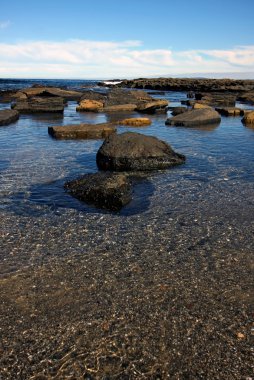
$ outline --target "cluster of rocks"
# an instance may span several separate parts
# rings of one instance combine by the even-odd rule
[[[132,88],[165,91],[209,92],[223,92],[227,91],[234,92],[248,92],[254,91],[254,80],[244,80],[222,79],[194,78],[137,78],[139,79],[127,80],[123,80],[116,84],[112,80],[112,85],[115,87],[119,87]],[[99,82],[98,85],[103,86],[110,86],[110,82]]]
[[[49,87],[30,87],[32,88],[23,89],[13,94],[14,103],[12,104],[12,108],[19,111],[21,113],[33,113],[50,112],[54,112],[63,113],[65,104],[68,100],[78,100],[82,97],[82,93],[75,91],[64,90],[59,88]]]
[[[123,80],[116,84],[112,80],[112,87],[130,88],[163,91],[182,91],[187,92],[190,98],[194,98],[196,94],[202,94],[203,101],[218,106],[222,105],[227,106],[232,106],[233,97],[239,101],[254,104],[254,80],[235,80],[229,79],[185,78],[138,78],[140,79],[128,80]],[[105,86],[110,87],[110,82],[105,83],[103,82],[99,82],[99,86]],[[225,96],[227,99],[227,105],[225,102]],[[213,94],[212,99],[208,98]]]
[[[83,112],[106,112],[129,111],[134,111],[151,114],[158,112],[166,112],[168,104],[168,101],[164,99],[155,99],[146,92],[145,91],[131,90],[127,90],[114,88],[103,94],[98,92],[92,91],[86,91],[82,96],[76,111]]]
[[[72,195],[80,200],[88,203],[92,203],[96,206],[116,211],[121,209],[125,205],[130,202],[132,195],[130,177],[141,171],[147,171],[163,169],[176,165],[181,164],[185,162],[185,156],[176,152],[166,143],[154,137],[132,132],[128,132],[121,134],[113,134],[106,138],[96,155],[96,160],[98,168],[102,171],[95,174],[88,174],[77,179],[66,183],[65,187]]]

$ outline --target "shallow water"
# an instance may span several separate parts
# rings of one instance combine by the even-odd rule
[[[129,130],[156,136],[170,143],[175,150],[186,155],[187,159],[186,164],[160,172],[148,174],[146,178],[134,184],[133,201],[118,213],[113,214],[78,201],[65,192],[63,186],[65,182],[85,173],[97,171],[95,159],[96,153],[102,142],[98,140],[68,141],[57,141],[48,136],[48,127],[54,125],[109,122],[128,116],[137,116],[136,113],[101,114],[76,112],[76,102],[71,101],[66,108],[63,115],[52,114],[36,115],[22,115],[16,123],[0,128],[0,196],[2,219],[6,221],[4,228],[8,230],[6,223],[10,218],[19,224],[19,218],[31,221],[34,228],[34,220],[42,218],[46,229],[54,228],[59,221],[59,217],[69,223],[79,223],[80,219],[89,227],[93,222],[95,230],[105,229],[110,221],[121,223],[124,230],[137,230],[149,220],[156,223],[156,228],[162,228],[161,215],[172,215],[172,219],[178,222],[182,214],[190,215],[205,205],[206,213],[211,213],[218,204],[226,209],[227,202],[234,203],[235,208],[231,213],[245,216],[245,221],[251,222],[253,215],[250,210],[253,205],[253,185],[254,129],[242,125],[240,117],[222,117],[220,125],[193,128],[165,127],[166,114],[151,116],[152,125],[144,128],[131,128],[119,127],[119,133]],[[183,93],[168,92],[165,97],[169,99],[172,106],[180,106],[180,101],[187,96]],[[20,244],[20,237],[13,235],[11,244]],[[7,262],[10,258],[8,250],[3,250],[2,255]],[[24,258],[21,253],[14,266],[19,266]],[[223,211],[220,221],[229,220],[227,213]],[[5,108],[9,105],[3,104],[0,108]],[[198,229],[194,234],[200,234]],[[134,232],[132,239],[136,240]],[[54,251],[50,254],[59,254]],[[66,250],[71,249],[67,245]]]
[[[11,380],[15,378],[29,379],[32,375],[47,379],[80,378],[95,379],[99,378],[132,379],[231,379],[250,378],[252,362],[251,339],[251,288],[254,224],[253,161],[254,157],[254,129],[243,125],[240,118],[223,118],[218,126],[193,128],[165,127],[166,115],[151,115],[152,125],[144,128],[119,128],[119,132],[130,130],[156,136],[170,143],[175,150],[187,156],[186,164],[148,175],[134,184],[133,201],[118,213],[103,211],[79,202],[63,190],[63,183],[85,173],[96,171],[95,155],[102,141],[56,141],[47,134],[48,126],[85,122],[95,123],[120,119],[128,114],[101,114],[75,113],[76,102],[70,102],[63,115],[22,115],[17,123],[0,128],[0,229],[1,239],[0,262],[0,302],[2,306],[0,316],[0,378]],[[178,106],[185,93],[166,93],[172,105]],[[244,338],[237,339],[239,332]]]

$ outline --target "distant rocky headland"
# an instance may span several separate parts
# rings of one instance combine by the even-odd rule
[[[142,89],[165,91],[204,91],[208,92],[212,91],[216,92],[223,91],[231,91],[235,92],[248,91],[254,91],[254,80],[244,80],[222,79],[194,78],[137,78],[139,79],[127,80],[125,79],[121,81],[119,80],[112,80],[111,82],[113,86],[120,87],[124,87]],[[106,86],[110,86],[110,80],[105,82],[99,82],[99,85]]]

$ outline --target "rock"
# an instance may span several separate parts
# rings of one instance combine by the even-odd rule
[[[208,105],[213,106],[233,107],[235,106],[236,96],[235,94],[229,93],[197,93],[196,92],[195,97],[197,101],[198,99],[199,103]]]
[[[112,134],[116,132],[115,124],[111,123],[102,123],[100,124],[83,124],[73,125],[57,126],[53,126],[48,128],[48,133],[53,137],[57,139],[100,139],[105,138]]]
[[[172,111],[172,116],[175,116],[183,113],[188,111],[190,110],[186,107],[182,107],[178,106],[180,107],[173,107],[169,109]]]
[[[49,96],[51,97],[46,96],[38,97],[40,96],[36,96],[32,97],[29,97],[17,99],[16,103],[12,104],[12,108],[20,112],[21,113],[32,113],[53,112],[57,112],[62,113],[64,110],[64,102],[63,98],[58,97],[54,96]]]
[[[195,102],[196,104],[195,100],[191,99],[186,99],[188,100],[183,100],[182,99],[181,104],[189,106],[194,106]]]
[[[133,90],[132,91],[128,90],[113,88],[108,93],[105,102],[105,107],[108,107],[129,104],[137,105],[148,102],[153,100],[153,99],[150,95],[143,91],[139,91]]]
[[[128,111],[132,111],[136,110],[136,104],[118,104],[120,105],[109,106],[105,106],[102,110],[102,112],[111,112]]]
[[[133,126],[133,127],[146,126],[151,124],[151,120],[148,118],[130,118],[122,120],[119,123],[120,125]]]
[[[42,97],[40,96],[47,96],[45,97],[53,96],[60,97],[67,100],[79,100],[83,94],[83,93],[76,91],[65,90],[60,88],[54,87],[29,87],[31,88],[26,88],[18,91],[15,97],[19,97],[21,93],[25,94],[28,98],[36,96]]]
[[[142,105],[138,106],[136,110],[139,112],[143,113],[147,113],[152,114],[158,111],[158,110],[161,111],[166,112],[166,107],[167,107],[169,102],[168,101],[163,99],[158,99],[160,100],[156,100],[144,103]]]
[[[241,102],[252,104],[254,104],[254,91],[250,92],[243,93],[237,97],[237,100]]]
[[[206,108],[211,109],[213,108],[207,105],[208,104],[204,104],[196,102],[195,102],[193,106],[193,109],[202,109]]]
[[[244,110],[240,109],[241,108],[232,107],[228,107],[220,108],[216,107],[215,110],[220,114],[224,116],[239,116],[244,115]]]
[[[104,103],[106,99],[106,94],[104,94],[94,91],[90,90],[82,93],[82,97],[81,97],[80,101],[89,99],[90,100],[94,100]]]
[[[181,164],[185,161],[185,156],[177,153],[166,143],[154,137],[132,132],[128,132],[118,135],[117,134],[109,136],[104,142],[97,153],[96,159],[98,167],[103,170],[122,171],[143,171],[160,169],[164,169],[174,165]]]
[[[0,110],[0,126],[8,125],[18,120],[19,118],[19,112],[15,110],[7,109],[3,110]]]
[[[73,196],[84,202],[91,203],[98,207],[115,211],[117,211],[130,202],[132,198],[131,184],[126,175],[118,173],[104,173],[100,172],[95,174],[87,174],[75,180],[67,182],[64,186],[70,193]]]
[[[205,109],[198,109],[189,111],[179,115],[173,117],[166,120],[166,125],[185,126],[200,126],[208,124],[219,123],[221,119],[220,115],[215,110],[207,108],[203,108]]]
[[[115,85],[115,87],[145,89],[161,91],[174,91],[197,92],[219,92],[223,93],[228,92],[235,93],[244,92],[249,92],[254,91],[254,80],[240,80],[226,79],[190,78],[138,78],[140,79],[128,80],[123,80]]]
[[[77,106],[76,111],[87,112],[97,112],[101,111],[103,107],[103,103],[99,101],[93,100],[85,99],[80,102],[78,108]]]
[[[250,111],[252,112],[247,112],[244,116],[242,120],[243,123],[246,124],[254,124],[254,111]]]

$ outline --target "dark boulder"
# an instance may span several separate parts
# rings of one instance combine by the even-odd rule
[[[208,124],[212,124],[219,123],[221,119],[220,115],[215,110],[208,108],[204,108],[202,109],[195,109],[184,113],[173,117],[166,120],[166,125],[183,126],[200,126]]]
[[[127,132],[119,135],[116,134],[109,136],[104,142],[97,153],[96,159],[98,167],[103,170],[122,171],[142,171],[164,169],[174,165],[182,164],[185,160],[185,156],[177,153],[166,143],[154,137],[132,132]]]
[[[132,198],[132,193],[131,184],[126,175],[118,173],[101,172],[93,174],[87,174],[73,181],[66,182],[64,186],[67,191],[73,196],[82,201],[93,204],[98,207],[115,211],[117,211],[130,202]]]
[[[0,110],[0,126],[2,126],[10,124],[18,120],[19,118],[19,112],[14,110],[8,109],[4,110]]]

